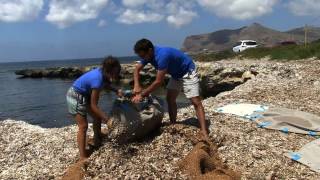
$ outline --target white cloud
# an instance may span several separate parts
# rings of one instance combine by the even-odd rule
[[[179,28],[192,22],[193,19],[198,16],[196,12],[193,9],[195,6],[194,0],[175,0],[177,1],[172,1],[167,4],[166,6],[166,10],[168,14],[167,18],[167,22],[177,28]]]
[[[194,11],[189,11],[182,8],[180,8],[178,12],[176,14],[170,15],[167,17],[167,21],[170,25],[171,24],[177,28],[179,28],[183,26],[184,25],[188,24],[192,22],[193,18],[197,17],[197,13],[193,12]]]
[[[49,5],[49,13],[46,17],[46,20],[56,25],[60,28],[65,28],[75,23],[97,18],[98,15],[102,9],[106,7],[108,0],[52,0]]]
[[[98,27],[105,27],[107,24],[108,23],[104,20],[100,20],[98,24]]]
[[[122,0],[123,7],[124,6],[128,8],[140,8],[144,6],[147,8],[154,10],[158,10],[162,7],[164,7],[167,2],[165,1],[167,0]]]
[[[217,16],[230,18],[238,20],[241,20],[252,19],[256,17],[264,15],[271,12],[273,7],[279,0],[198,0],[199,4],[210,11],[217,15]]]
[[[123,13],[123,8],[121,4],[117,4],[113,1],[111,0],[111,1],[109,0],[107,5],[105,9],[106,11],[106,13],[114,15],[114,14],[118,15],[116,14],[121,14],[122,11]]]
[[[143,5],[149,1],[147,0],[122,0],[122,4],[125,6],[130,7],[138,7]]]
[[[191,9],[195,8],[196,2],[195,4],[195,0],[176,0],[174,1],[170,1],[167,3],[166,4],[166,11],[169,13],[176,13],[182,8],[187,10],[191,10]]]
[[[35,19],[37,17],[43,6],[43,0],[0,0],[0,21],[8,22],[12,22],[27,21]]]
[[[49,11],[45,18],[49,22],[61,28],[65,28],[77,23],[97,18],[103,9],[111,13],[116,16],[115,21],[125,24],[154,23],[164,21],[177,28],[190,24],[198,15],[197,12],[200,8],[204,8],[218,16],[240,20],[252,19],[272,12],[273,8],[276,4],[282,0],[121,0],[120,3],[114,3],[117,1],[107,0],[46,0],[49,4]],[[44,0],[0,0],[0,21],[9,22],[13,22],[33,20],[38,16],[42,9],[44,4]],[[296,15],[320,15],[320,0],[292,0],[286,3],[289,9]],[[100,28],[107,24],[103,19],[97,24]]]
[[[291,0],[288,4],[289,10],[294,14],[300,16],[316,16],[320,15],[320,1],[318,0]]]
[[[184,25],[189,24],[193,19],[198,14],[192,10],[195,4],[195,0],[177,0],[173,1],[165,0],[122,0],[122,4],[127,9],[123,11],[117,19],[118,23],[130,24],[134,24],[151,22],[153,23],[161,21],[164,19],[166,19],[168,23],[175,27],[179,28]]]
[[[139,10],[126,9],[117,19],[117,21],[124,24],[135,24],[151,22],[158,22],[162,20],[163,19],[163,15],[157,13],[149,12],[137,11]]]

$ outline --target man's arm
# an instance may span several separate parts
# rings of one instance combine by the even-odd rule
[[[149,96],[149,94],[159,87],[160,87],[165,78],[165,76],[167,72],[167,70],[160,70],[157,72],[157,76],[155,81],[147,88],[141,93],[135,95],[135,97],[133,97],[132,102],[137,103],[138,103],[143,99],[141,98],[145,97]]]
[[[135,68],[134,73],[134,93],[141,93],[142,89],[140,83],[140,71],[143,69],[144,65],[140,63],[138,63]]]
[[[161,86],[165,78],[165,76],[167,72],[167,70],[159,70],[157,73],[156,80],[148,87],[143,91],[141,95],[142,97],[146,97],[149,96],[150,92],[151,93],[159,87]]]
[[[99,98],[100,94],[100,90],[96,89],[93,89],[91,95],[90,105],[91,111],[104,121],[107,121],[109,119],[107,115],[103,112],[102,112],[98,106]]]

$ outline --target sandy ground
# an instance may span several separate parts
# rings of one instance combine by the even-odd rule
[[[210,141],[216,148],[203,152],[211,158],[218,158],[221,166],[231,172],[231,178],[238,178],[232,173],[241,173],[241,179],[320,179],[320,174],[313,172],[307,167],[291,160],[284,156],[286,152],[299,150],[302,146],[315,139],[316,137],[291,133],[287,134],[278,131],[259,128],[254,124],[234,116],[216,113],[214,109],[226,104],[237,102],[255,103],[301,110],[320,115],[320,77],[320,61],[314,60],[308,60],[292,62],[253,61],[246,60],[234,61],[222,61],[210,64],[202,63],[200,68],[216,67],[220,66],[231,67],[243,67],[256,70],[259,74],[253,79],[231,91],[222,93],[217,96],[204,100],[204,104],[207,118],[210,122]],[[85,179],[137,179],[141,178],[162,179],[186,179],[191,176],[183,170],[181,163],[188,158],[199,145],[195,145],[193,137],[197,137],[198,130],[196,120],[191,118],[195,116],[192,106],[178,110],[178,118],[180,123],[174,126],[165,125],[157,132],[143,141],[121,146],[108,142],[91,156],[86,166]],[[7,120],[0,122],[0,179],[58,179],[62,177],[70,165],[76,162],[78,155],[76,144],[76,127],[72,126],[59,129],[44,129],[18,121]],[[202,174],[214,172],[214,168],[203,168]],[[168,122],[168,116],[166,115],[163,122]],[[212,157],[210,152],[214,152]]]

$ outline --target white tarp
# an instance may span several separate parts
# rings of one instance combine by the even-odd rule
[[[265,128],[279,130],[286,133],[291,132],[302,134],[308,134],[313,136],[320,135],[320,117],[313,114],[295,110],[284,108],[269,108],[268,110],[264,112],[260,112],[261,118],[257,119],[256,122],[260,125],[264,125]]]
[[[229,104],[227,105],[217,109],[218,112],[224,113],[231,114],[239,116],[250,119],[251,118],[258,112],[263,112],[267,110],[268,108],[268,106],[252,104]]]
[[[269,107],[264,105],[248,104],[230,104],[225,106],[224,106],[217,109],[218,112],[231,114],[239,116],[243,118],[249,119],[255,122],[259,127],[264,128],[279,130],[286,133],[291,132],[303,134],[308,134],[313,136],[320,135],[320,117],[313,114],[291,109],[274,107]]]
[[[309,143],[304,146],[297,152],[291,152],[287,154],[286,155],[286,156],[311,168],[312,170],[320,173],[320,138]]]

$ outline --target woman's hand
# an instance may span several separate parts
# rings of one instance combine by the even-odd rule
[[[124,95],[124,94],[122,89],[118,89],[116,93],[118,97],[123,97]]]
[[[102,121],[103,122],[106,124],[108,124],[108,122],[109,122],[111,118],[107,116],[103,118]]]

